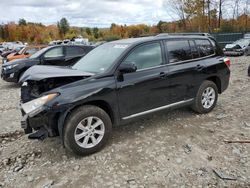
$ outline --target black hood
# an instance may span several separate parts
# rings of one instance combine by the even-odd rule
[[[24,82],[28,80],[38,81],[49,78],[71,77],[77,77],[82,76],[84,77],[93,76],[94,74],[73,69],[69,67],[50,66],[40,65],[37,65],[33,66],[26,71],[20,79],[19,81],[20,83]]]
[[[6,66],[20,64],[20,65],[24,64],[22,65],[27,64],[35,64],[40,61],[36,59],[25,58],[23,59],[19,59],[13,60],[9,62],[7,62],[1,66],[4,66],[2,67]]]

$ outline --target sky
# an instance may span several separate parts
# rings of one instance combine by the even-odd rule
[[[46,25],[54,24],[63,17],[67,18],[71,26],[90,27],[109,27],[111,23],[122,24],[127,24],[127,25],[144,23],[150,25],[156,24],[159,20],[170,21],[176,19],[170,9],[165,0],[90,0],[0,0],[0,23],[6,23],[12,21],[18,21],[21,17],[30,22],[40,22]]]

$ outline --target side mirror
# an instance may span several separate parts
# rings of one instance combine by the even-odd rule
[[[122,73],[129,73],[136,72],[137,68],[135,64],[131,63],[123,63],[119,66],[118,70]]]

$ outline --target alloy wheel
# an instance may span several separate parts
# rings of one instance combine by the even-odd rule
[[[105,127],[103,121],[99,118],[98,117],[90,116],[91,117],[84,118],[77,126],[75,130],[74,137],[76,142],[80,147],[85,148],[91,148],[96,146],[103,138],[105,131]]]
[[[215,94],[215,90],[211,87],[207,87],[202,94],[201,103],[202,101],[202,106],[206,109],[208,109],[213,106],[213,105],[215,101],[216,96]]]

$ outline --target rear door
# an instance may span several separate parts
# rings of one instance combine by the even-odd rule
[[[81,60],[81,56],[82,58],[86,53],[84,49],[78,46],[65,46],[66,50],[66,54],[65,59],[67,65],[70,66],[74,65],[80,58]]]
[[[168,88],[168,82],[166,78],[167,71],[167,67],[165,64],[165,59],[163,53],[162,46],[160,42],[154,42],[141,45],[132,50],[122,63],[134,63],[137,67],[137,72],[123,74],[123,79],[121,80],[117,78],[117,91],[119,104],[120,114],[123,119],[129,119],[130,117],[134,117],[145,112],[168,104],[169,95]]]
[[[168,57],[169,62],[168,63],[168,67],[169,71],[167,76],[170,82],[170,86],[171,90],[170,93],[170,97],[171,103],[174,103],[182,101],[186,101],[194,98],[197,92],[199,87],[205,78],[206,76],[206,58],[202,58],[213,54],[201,54],[207,52],[202,49],[198,49],[196,44],[196,40],[188,39],[173,39],[171,40],[165,41],[166,49]],[[203,42],[207,42],[205,41],[198,41],[198,43]],[[205,46],[199,46],[199,48],[203,48]]]

